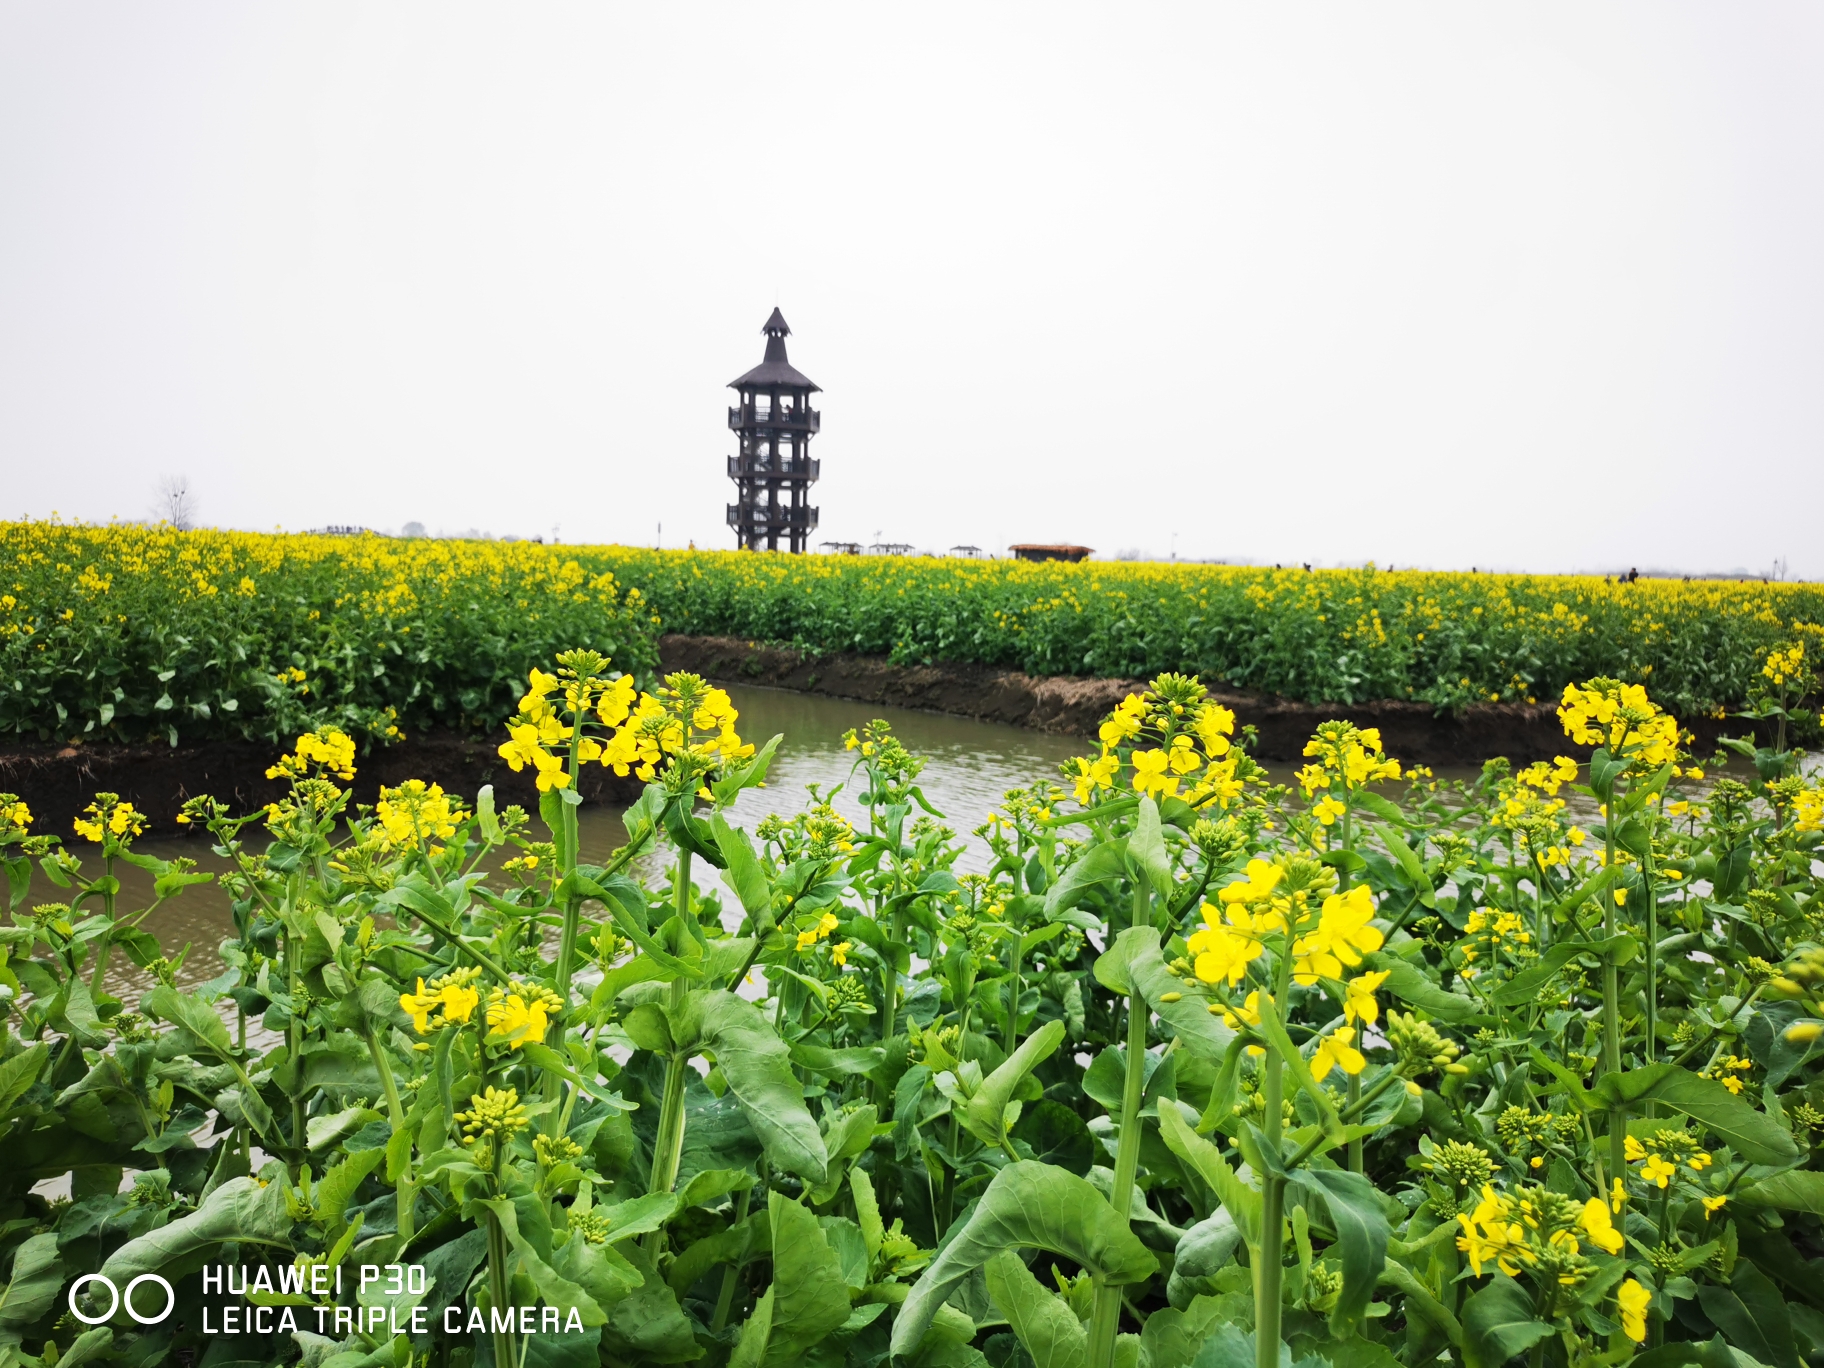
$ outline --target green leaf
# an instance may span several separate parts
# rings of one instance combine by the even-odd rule
[[[740,1337],[728,1362],[728,1368],[763,1368],[768,1350],[772,1323],[773,1294],[770,1289],[758,1299],[752,1314],[742,1328]]]
[[[1803,1368],[1785,1298],[1763,1272],[1745,1258],[1737,1262],[1728,1287],[1707,1283],[1699,1287],[1698,1300],[1705,1314],[1728,1338],[1734,1347],[1775,1368]]]
[[[1144,1280],[1156,1271],[1159,1263],[1090,1183],[1063,1170],[1029,1161],[1007,1165],[991,1181],[965,1226],[926,1269],[901,1307],[892,1335],[892,1352],[899,1356],[916,1350],[938,1309],[964,1279],[1003,1249],[1044,1248],[1074,1261],[1111,1285],[1125,1285]]]
[[[1062,875],[1046,894],[1043,920],[1058,920],[1062,913],[1078,905],[1097,885],[1120,878],[1125,871],[1125,841],[1115,840],[1095,845],[1068,866]]]
[[[0,1116],[4,1116],[24,1092],[32,1086],[50,1053],[49,1044],[41,1041],[0,1064]]]
[[[148,1013],[156,1018],[181,1027],[219,1057],[226,1060],[236,1058],[236,1053],[225,1024],[212,1008],[193,996],[182,994],[169,985],[161,985],[146,995],[144,1005]]]
[[[1421,904],[1428,908],[1436,908],[1435,891],[1420,859],[1408,843],[1397,833],[1389,828],[1383,827],[1376,830],[1386,849],[1393,854],[1399,866],[1417,893]],[[1404,822],[1404,816],[1394,807],[1391,821]],[[1379,796],[1364,794],[1362,798]]]
[[[1488,1285],[1473,1294],[1464,1302],[1462,1312],[1463,1346],[1466,1368],[1498,1368],[1552,1333],[1552,1325],[1535,1318],[1532,1299],[1514,1279],[1497,1273]]]
[[[710,825],[724,862],[723,879],[735,893],[759,934],[773,927],[772,891],[746,832],[731,826],[719,811],[711,816]]]
[[[472,1207],[485,1209],[494,1215],[507,1239],[519,1256],[521,1269],[529,1276],[544,1302],[558,1309],[563,1317],[574,1308],[585,1327],[607,1323],[607,1313],[583,1287],[560,1274],[540,1253],[520,1230],[515,1202],[507,1199],[473,1200],[465,1206],[465,1211]]]
[[[1453,1024],[1466,1024],[1488,1019],[1477,1002],[1467,997],[1443,990],[1412,963],[1385,952],[1377,952],[1366,956],[1366,967],[1387,972],[1389,976],[1384,985],[1385,990],[1409,1005],[1424,1011],[1434,1018]]]
[[[1791,1136],[1773,1119],[1732,1094],[1717,1081],[1703,1078],[1671,1064],[1657,1064],[1624,1073],[1604,1075],[1591,1090],[1591,1095],[1607,1105],[1631,1106],[1651,1100],[1691,1117],[1752,1164],[1785,1165],[1797,1162],[1801,1155]]]
[[[1391,1232],[1372,1185],[1364,1175],[1344,1170],[1299,1168],[1289,1174],[1291,1184],[1319,1197],[1327,1207],[1341,1252],[1343,1284],[1331,1316],[1332,1333],[1343,1338],[1357,1326],[1366,1311],[1382,1269]]]
[[[1049,1368],[1086,1368],[1088,1361],[1088,1333],[1074,1311],[1036,1279],[1016,1252],[1010,1249],[994,1255],[985,1266],[987,1286],[995,1304],[1034,1363]]]
[[[11,1280],[0,1294],[0,1326],[15,1328],[32,1324],[48,1312],[55,1303],[63,1283],[63,1267],[58,1252],[59,1237],[54,1231],[32,1236],[20,1245],[14,1256]]]
[[[984,1080],[960,1118],[972,1135],[994,1149],[1005,1143],[1004,1115],[1006,1106],[1019,1084],[1036,1066],[1054,1054],[1066,1035],[1063,1021],[1054,1019],[1029,1036],[1009,1057]]]
[[[1790,1171],[1770,1176],[1748,1185],[1737,1192],[1737,1199],[1743,1203],[1824,1216],[1824,1172],[1810,1171]]]
[[[1211,1188],[1224,1208],[1230,1213],[1251,1247],[1259,1245],[1262,1202],[1261,1193],[1242,1182],[1219,1149],[1192,1130],[1175,1107],[1163,1106],[1158,1111],[1161,1137],[1171,1151],[1195,1170]]]
[[[704,970],[699,965],[673,955],[656,941],[647,929],[645,893],[640,885],[623,875],[606,876],[599,882],[577,872],[568,876],[557,892],[561,897],[566,891],[601,902],[618,929],[642,951],[669,973],[695,980],[704,978]]]
[[[771,1326],[764,1364],[777,1368],[792,1364],[847,1320],[851,1304],[838,1255],[831,1249],[814,1212],[777,1192],[769,1193],[768,1209],[773,1239],[773,1266]]]
[[[1156,896],[1163,898],[1169,895],[1173,884],[1172,869],[1164,846],[1158,806],[1150,794],[1140,799],[1135,828],[1127,842],[1127,856],[1130,867],[1150,884]]]
[[[849,1170],[849,1182],[857,1216],[857,1220],[870,1261],[878,1256],[884,1237],[885,1229],[871,1180],[863,1167],[855,1166]]]
[[[1258,1030],[1277,1051],[1286,1070],[1316,1106],[1324,1136],[1333,1145],[1343,1143],[1346,1138],[1340,1119],[1330,1094],[1318,1084],[1301,1052],[1293,1045],[1279,1018],[1278,1011],[1268,1005],[1264,995]]]
[[[385,1157],[386,1149],[378,1148],[347,1152],[342,1160],[329,1168],[313,1191],[313,1198],[321,1222],[332,1230],[340,1225],[347,1206],[364,1179]]]
[[[232,1178],[210,1193],[198,1211],[128,1242],[106,1259],[101,1271],[120,1287],[143,1273],[160,1272],[199,1252],[230,1242],[290,1248],[289,1235],[293,1224],[285,1203],[285,1178],[282,1166],[273,1162],[265,1170],[273,1179],[263,1184],[259,1178],[247,1177]]]
[[[828,1156],[819,1128],[804,1105],[802,1085],[792,1068],[789,1051],[754,1004],[726,991],[708,991],[697,994],[701,1001],[701,1044],[713,1052],[723,1075],[773,1163],[815,1185],[826,1180]]]

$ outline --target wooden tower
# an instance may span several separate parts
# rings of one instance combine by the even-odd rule
[[[737,502],[727,506],[726,521],[736,532],[740,550],[774,550],[805,551],[809,533],[818,527],[818,509],[807,504],[809,486],[818,479],[820,462],[808,457],[809,439],[820,431],[820,413],[809,407],[809,396],[820,388],[788,362],[785,340],[791,331],[776,307],[762,329],[767,339],[763,362],[730,384],[739,394],[739,406],[728,409],[728,425],[738,436],[739,454],[727,458],[727,474],[737,485]]]

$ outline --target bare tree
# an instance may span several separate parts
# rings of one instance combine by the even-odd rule
[[[157,483],[153,508],[154,517],[180,531],[192,530],[195,525],[198,502],[185,475],[165,475]]]

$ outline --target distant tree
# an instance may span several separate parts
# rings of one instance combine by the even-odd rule
[[[166,522],[179,531],[192,530],[196,524],[198,502],[185,475],[166,475],[157,482],[153,511],[155,520]]]
[[[418,521],[409,521],[403,525],[402,536],[416,538],[424,537],[426,533],[425,525]]]

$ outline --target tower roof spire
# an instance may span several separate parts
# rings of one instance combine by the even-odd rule
[[[788,360],[785,339],[791,332],[779,308],[775,307],[762,329],[767,339],[763,362],[731,383],[729,387],[781,388],[820,392],[820,387],[791,365]]]

